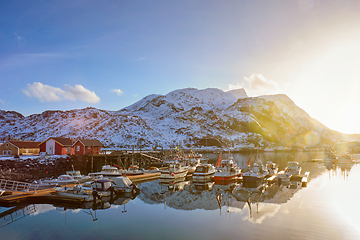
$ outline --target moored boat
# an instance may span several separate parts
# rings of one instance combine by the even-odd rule
[[[93,178],[90,176],[83,175],[78,171],[72,170],[74,171],[67,171],[66,174],[71,176],[77,181],[79,182],[77,183],[83,183],[89,181],[91,181]]]
[[[197,166],[192,176],[193,181],[197,181],[195,182],[202,181],[207,181],[212,178],[214,177],[215,173],[215,167],[211,164],[202,164]]]
[[[109,165],[105,165],[101,168],[103,169],[99,172],[90,173],[88,174],[91,178],[92,177],[102,176],[106,178],[107,177],[117,177],[122,176],[122,175],[124,171],[121,169],[116,168],[118,167],[113,167]]]
[[[86,202],[93,201],[94,199],[92,187],[85,187],[77,185],[76,185],[72,188],[70,188],[66,186],[62,187],[54,187],[54,189],[58,195],[64,197],[64,200],[84,201]]]
[[[87,187],[92,189],[94,193],[92,194],[102,198],[100,197],[105,197],[110,196],[115,193],[114,185],[114,181],[110,179],[102,178],[104,179],[96,179],[90,182],[87,182],[82,185],[83,187]]]
[[[278,172],[278,166],[274,163],[272,161],[268,161],[266,164],[266,169],[270,175],[276,175]]]
[[[129,170],[124,171],[123,175],[126,175],[124,176],[129,175],[127,176],[135,175],[139,175],[144,174],[143,170],[141,170],[140,171],[139,166],[135,165],[131,165],[128,169]]]
[[[170,162],[167,169],[165,169],[161,170],[160,179],[172,179],[184,177],[187,175],[188,171],[188,167],[183,165],[183,164],[175,162],[171,163]]]
[[[228,158],[230,159],[225,160],[221,160],[220,164],[219,165],[216,169],[216,171],[214,175],[214,179],[215,183],[218,182],[224,182],[231,181],[238,178],[241,174],[241,170],[234,162],[232,157]]]
[[[69,184],[73,184],[77,183],[77,179],[76,181],[72,176],[68,175],[60,175],[58,178],[54,179],[49,179],[41,181],[38,181],[39,187],[43,187],[54,186],[58,185],[59,186],[64,186]]]
[[[139,189],[129,178],[125,177],[116,177],[111,179],[114,181],[114,185],[113,186],[115,190],[116,194],[132,193],[133,194],[137,193],[140,191]]]
[[[290,163],[289,161],[285,170],[285,172],[289,175],[300,175],[301,171],[301,169],[302,169],[300,164],[299,163],[295,161],[291,161]]]
[[[259,162],[254,162],[253,165],[249,168],[247,172],[243,173],[242,178],[243,176],[243,181],[244,183],[253,182],[257,184],[260,183],[262,183],[267,175],[269,175],[268,171],[267,170],[264,166],[261,161],[257,161]]]

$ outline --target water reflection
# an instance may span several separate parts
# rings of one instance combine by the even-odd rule
[[[139,198],[146,203],[163,203],[167,206],[175,209],[188,210],[194,210],[198,209],[213,210],[225,206],[225,203],[231,203],[231,206],[236,206],[242,209],[246,204],[250,210],[252,205],[261,203],[274,204],[283,204],[289,201],[301,189],[306,186],[303,181],[302,177],[298,178],[292,178],[290,182],[281,183],[277,182],[271,183],[262,182],[258,183],[250,183],[234,181],[223,184],[218,184],[212,181],[204,182],[195,182],[185,178],[181,178],[166,182],[160,181],[159,180],[142,184],[139,187],[141,191]],[[330,167],[321,161],[312,161],[302,161],[303,172],[310,172],[308,183],[328,170],[330,176],[342,174],[346,180],[353,164],[336,164]],[[218,200],[220,194],[221,196],[221,202],[220,207]]]
[[[35,213],[39,209],[37,209],[36,205],[32,204],[30,205],[25,205],[17,206],[0,213],[0,228],[4,228],[3,227],[15,222],[25,217]]]
[[[309,161],[300,161],[303,171],[311,171],[307,187],[292,183],[280,184],[278,182],[255,185],[245,185],[241,182],[233,182],[223,185],[215,183],[211,181],[199,183],[186,178],[171,182],[163,182],[159,180],[140,184],[140,195],[135,196],[124,196],[104,202],[104,205],[74,206],[65,205],[35,204],[36,211],[0,229],[3,239],[14,239],[14,233],[22,234],[22,239],[46,239],[50,236],[54,239],[115,239],[121,237],[128,239],[269,239],[360,239],[360,226],[358,202],[359,196],[357,189],[360,181],[360,165],[338,164],[330,165],[325,162],[317,161],[311,161],[314,157],[308,156]],[[6,208],[7,220],[16,209]],[[273,162],[278,161],[273,158]]]

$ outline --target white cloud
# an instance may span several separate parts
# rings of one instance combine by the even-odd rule
[[[254,74],[249,77],[245,77],[244,79],[246,80],[245,84],[239,84],[241,83],[233,84],[229,84],[229,90],[237,89],[241,88],[245,88],[245,89],[249,96],[255,96],[273,94],[279,93],[282,91],[281,90],[279,86],[276,82],[269,80],[268,80],[261,74]]]
[[[4,101],[0,99],[0,102],[5,105],[5,102]]]
[[[111,89],[111,92],[114,92],[119,96],[123,95],[124,92],[119,89]]]
[[[59,101],[66,100],[70,100],[74,101],[79,100],[84,102],[95,103],[99,102],[100,99],[94,92],[84,88],[82,85],[75,85],[75,87],[70,86],[65,84],[65,90],[47,85],[45,85],[39,82],[35,82],[32,84],[28,84],[27,89],[21,90],[29,97],[33,97],[43,102]]]

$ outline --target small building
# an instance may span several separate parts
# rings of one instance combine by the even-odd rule
[[[74,142],[71,138],[57,137],[51,137],[39,144],[40,152],[45,152],[49,155],[61,155],[74,154],[74,151],[73,146]]]
[[[41,149],[37,146],[41,143],[40,142],[28,141],[18,141],[8,140],[0,146],[0,154],[5,155],[11,156],[12,155],[35,155],[39,154],[40,150]]]
[[[76,141],[73,146],[75,155],[80,155],[99,154],[100,152],[102,146],[103,148],[103,145],[99,140],[95,139],[80,139]]]

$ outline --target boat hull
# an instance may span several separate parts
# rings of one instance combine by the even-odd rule
[[[241,174],[231,175],[219,175],[215,174],[214,177],[215,184],[216,183],[221,182],[219,183],[226,182],[230,182],[236,180],[239,176]]]
[[[192,177],[193,181],[208,181],[213,178],[214,178],[215,172],[211,172],[207,173],[194,173]]]

